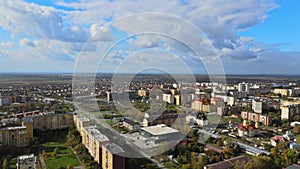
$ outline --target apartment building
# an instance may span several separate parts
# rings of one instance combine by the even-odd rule
[[[164,112],[159,112],[145,113],[145,114],[144,118],[142,122],[142,126],[151,126],[159,124],[164,124],[168,126],[172,126],[175,123],[185,124],[186,122],[186,115],[184,114],[180,114],[176,112],[178,111],[162,111]]]
[[[88,126],[90,127],[85,127],[84,130],[83,135],[84,133],[84,137],[82,137],[82,141],[85,146],[88,150],[89,152],[96,162],[101,163],[102,159],[102,146],[103,144],[107,144],[109,143],[109,139],[99,131],[96,127],[97,126]]]
[[[265,126],[269,126],[272,125],[272,121],[270,116],[261,114],[260,113],[250,112],[245,111],[241,112],[241,117],[243,120],[247,120],[255,122],[260,122],[264,124]]]
[[[121,169],[125,168],[125,158],[122,156],[118,155],[118,154],[123,152],[122,148],[115,144],[109,142],[109,138],[100,132],[100,130],[95,126],[91,126],[91,121],[85,117],[81,115],[74,115],[74,124],[77,129],[82,137],[82,142],[88,150],[88,151],[94,159],[94,160],[100,164],[101,164],[103,169]]]
[[[42,131],[60,129],[67,128],[74,125],[73,114],[71,111],[70,113],[66,113],[58,114],[53,113],[39,114],[35,116],[33,116],[33,121],[34,129],[38,129]]]
[[[23,147],[28,145],[30,137],[29,138],[27,134],[27,130],[26,126],[14,126],[16,127],[11,127],[1,128],[0,131],[0,146],[10,146]]]
[[[120,153],[124,152],[122,148],[116,144],[112,143],[108,143],[110,144],[106,144],[102,145],[102,168],[105,169],[125,169],[125,159],[123,156],[119,155]]]
[[[293,105],[281,106],[281,119],[291,119],[296,115],[300,115],[300,104],[295,104]]]

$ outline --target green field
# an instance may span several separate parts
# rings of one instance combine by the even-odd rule
[[[69,164],[73,166],[79,166],[80,164],[76,157],[75,156],[72,152],[71,148],[63,144],[55,142],[49,142],[42,145],[44,150],[47,152],[47,157],[45,158],[44,159],[46,165],[48,169],[58,169],[62,167],[66,167]],[[55,157],[51,156],[53,154],[54,150],[57,146],[59,149],[59,150]]]

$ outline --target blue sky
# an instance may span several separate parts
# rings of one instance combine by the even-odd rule
[[[187,66],[193,73],[204,73],[211,72],[208,67],[217,67],[227,74],[299,74],[300,66],[300,23],[298,22],[300,14],[300,0],[243,0],[236,2],[220,0],[187,0],[183,1],[173,0],[134,1],[128,0],[103,1],[93,0],[80,0],[74,1],[68,0],[50,1],[28,0],[2,0],[0,4],[0,57],[1,61],[0,72],[68,72],[79,71],[88,72],[95,71],[114,72],[122,66],[122,70],[126,72],[133,72],[138,71],[134,68],[138,64],[141,69],[151,65],[157,65],[157,69],[161,70],[169,66],[173,68],[168,70],[175,73],[185,72]],[[191,25],[196,26],[199,32],[189,31],[193,29]],[[154,34],[142,34],[152,29]],[[141,14],[145,12],[150,12],[149,17]],[[113,47],[119,41],[126,36],[126,38]],[[198,51],[198,55],[190,49]],[[218,65],[220,60],[223,65]],[[188,42],[185,46],[182,42]],[[156,25],[154,29],[150,27]],[[196,38],[202,36],[206,38]],[[134,15],[134,17],[125,17]]]
[[[261,41],[263,42],[275,44],[285,43],[288,44],[281,47],[282,50],[291,51],[300,51],[300,23],[296,21],[299,19],[300,14],[299,9],[300,11],[300,2],[297,0],[278,0],[277,3],[281,6],[277,9],[269,13],[269,18],[263,23],[253,27],[248,30],[249,31],[239,33],[240,35],[247,36],[251,36],[255,37],[257,41]]]

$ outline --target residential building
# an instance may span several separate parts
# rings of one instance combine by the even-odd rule
[[[275,88],[274,90],[274,94],[280,94],[282,96],[291,96],[293,92],[292,93],[292,89],[282,88]]]
[[[296,105],[281,106],[281,119],[291,119],[296,115],[300,115],[300,104],[294,104]]]
[[[286,141],[284,137],[282,136],[276,136],[272,137],[270,141],[272,146],[276,147],[279,142],[285,142]]]
[[[242,137],[246,136],[249,137],[253,137],[259,134],[259,131],[257,127],[258,127],[256,122],[256,125],[252,124],[251,124],[246,120],[244,120],[242,124],[238,125],[238,136]]]
[[[157,112],[145,113],[144,118],[142,122],[142,126],[146,127],[147,126],[151,126],[159,124],[164,124],[168,126],[171,126],[176,123],[179,124],[185,124],[186,119],[186,115],[184,114],[180,114],[176,112],[178,111],[168,110],[170,111]]]
[[[174,101],[174,95],[173,95],[170,93],[163,93],[163,101],[168,103],[172,103],[173,105]]]
[[[188,123],[193,125],[196,124],[200,127],[203,127],[208,125],[208,121],[207,116],[203,113],[198,112],[196,113],[197,112],[190,114],[187,116],[186,117],[187,124]]]
[[[83,135],[83,132],[84,127],[87,127],[91,125],[91,121],[87,118],[84,116],[79,114],[75,114],[73,118],[74,118],[74,124],[76,128],[79,132],[82,137],[83,137],[84,133]]]
[[[193,101],[191,105],[191,108],[197,111],[202,112],[205,110],[205,112],[210,112],[210,106],[206,106],[209,105],[209,101],[207,99],[203,98],[199,98],[199,99]]]
[[[125,157],[124,157],[121,155],[120,154],[124,152],[122,148],[116,144],[112,143],[108,143],[110,144],[103,144],[102,147],[102,168],[105,169],[125,169]]]
[[[23,147],[28,145],[30,137],[27,134],[27,130],[26,126],[14,126],[16,127],[12,127],[0,128],[0,146],[10,146]]]
[[[258,113],[252,112],[242,111],[241,114],[241,118],[245,120],[248,120],[254,122],[260,122],[264,124],[265,126],[269,126],[272,125],[272,121],[270,116],[269,115],[265,115]]]
[[[240,156],[229,159],[215,163],[207,165],[204,166],[204,169],[231,169],[233,168],[235,163],[238,162],[245,162],[249,161],[249,158],[247,156],[241,155],[243,156]]]
[[[0,107],[7,106],[11,104],[11,102],[9,98],[10,97],[0,97]]]
[[[122,123],[123,124],[123,128],[124,127],[130,131],[138,131],[140,129],[140,125],[132,120],[131,120],[127,118],[125,118]]]
[[[140,89],[139,91],[138,89],[138,96],[142,97],[146,97],[149,96],[149,91],[148,91],[144,89]]]
[[[106,92],[107,98],[108,103],[110,101],[112,101],[112,93],[108,91]]]
[[[85,127],[84,130],[82,138],[82,141],[85,146],[88,150],[91,155],[94,159],[94,160],[100,164],[101,164],[102,158],[102,146],[103,144],[107,144],[109,143],[109,139],[99,131],[96,127],[97,126],[88,126],[90,127]]]
[[[239,83],[238,86],[238,91],[241,92],[249,93],[249,84],[244,82],[243,83]]]
[[[52,130],[59,129],[67,128],[74,125],[73,117],[73,113],[72,112],[70,113],[65,113],[59,114],[53,113],[39,114],[35,116],[33,116],[33,119],[34,129],[38,129],[42,131],[48,130]]]
[[[36,115],[40,113],[40,110],[34,110],[36,111],[31,111],[18,113],[14,113],[13,116],[16,118],[23,118],[24,117]]]
[[[177,105],[181,105],[181,96],[179,95],[174,95],[174,104]]]
[[[252,110],[256,113],[262,113],[266,106],[266,105],[263,101],[259,101],[254,99],[252,101]]]
[[[36,168],[37,161],[35,156],[33,155],[35,154],[29,154],[31,155],[26,155],[18,156],[17,161],[17,165],[16,163],[17,169],[36,169],[37,167]]]

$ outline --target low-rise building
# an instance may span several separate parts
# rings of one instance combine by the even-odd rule
[[[132,120],[131,120],[127,118],[125,118],[122,123],[123,127],[125,127],[127,130],[132,131],[138,131],[140,129],[140,125]]]
[[[207,116],[203,113],[197,112],[190,114],[186,116],[186,120],[188,124],[192,124],[193,125],[195,124],[199,126],[199,127],[203,127],[208,125],[208,120]]]
[[[279,142],[285,142],[286,141],[284,137],[282,136],[276,136],[272,137],[270,141],[271,141],[271,145],[275,147],[276,147]]]
[[[252,124],[251,124],[246,120],[244,120],[242,124],[238,125],[238,136],[242,137],[246,136],[249,137],[253,137],[259,134],[259,131],[257,127],[258,127],[256,123],[256,125]]]
[[[168,126],[172,126],[174,123],[181,124],[185,124],[186,122],[186,115],[184,114],[177,113],[177,111],[170,110],[170,111],[157,112],[145,113],[144,118],[142,122],[142,126],[146,127],[147,126],[151,126],[159,124],[164,124]]]
[[[180,141],[183,140],[185,137],[182,133],[177,130],[167,126],[163,124],[160,124],[158,125],[146,127],[142,127],[140,131],[141,135],[148,139],[145,141],[151,141],[155,144],[166,141],[170,143],[168,144],[175,145]]]
[[[17,160],[17,165],[16,163],[17,169],[36,169],[37,167],[36,168],[37,161],[35,156],[33,155],[35,154],[31,154],[29,155],[23,155],[18,157]]]
[[[233,168],[234,164],[239,161],[240,162],[245,162],[249,161],[249,158],[247,156],[241,155],[243,156],[240,156],[229,159],[215,163],[207,165],[204,166],[204,169],[229,169]]]

